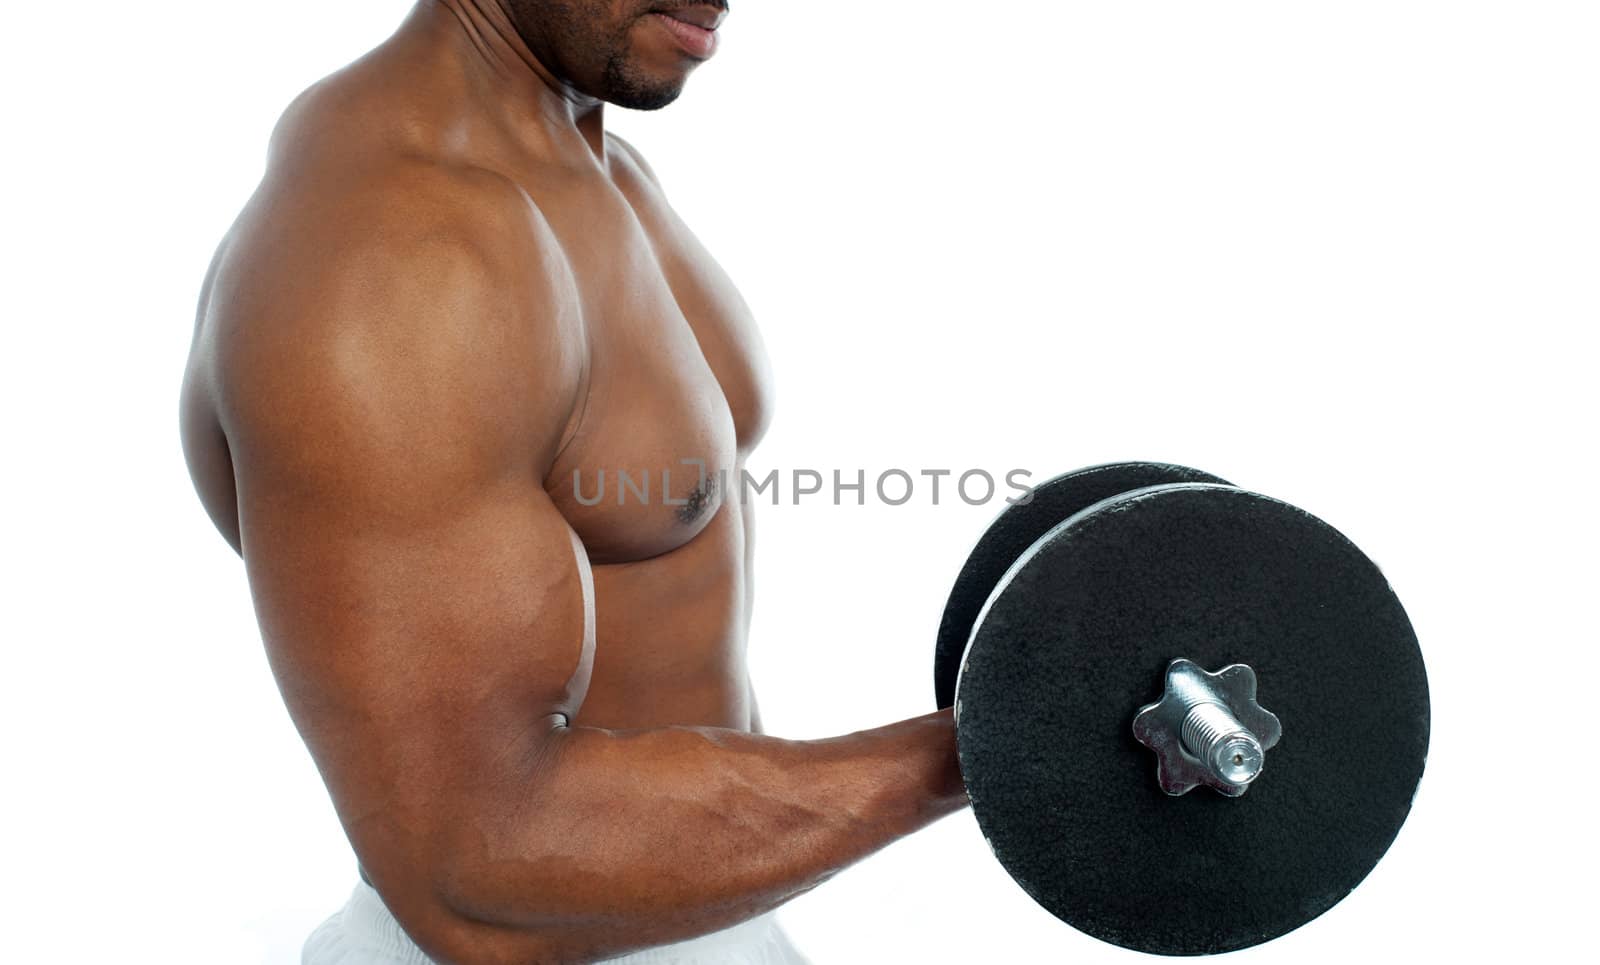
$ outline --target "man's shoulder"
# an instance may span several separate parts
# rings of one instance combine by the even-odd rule
[[[396,372],[392,382],[463,381],[469,374],[485,383],[498,367],[485,348],[492,345],[526,371],[544,373],[557,389],[575,382],[572,345],[581,332],[570,268],[544,217],[519,185],[489,169],[410,149],[385,131],[361,127],[346,105],[315,89],[292,106],[277,129],[265,178],[223,243],[201,313],[227,410],[243,405],[241,386],[261,386],[261,401],[285,394],[265,391],[265,382],[293,372],[295,396],[308,381],[350,385],[359,373],[369,385],[378,367]]]
[[[532,198],[516,182],[489,167],[429,149],[401,129],[404,120],[349,116],[354,108],[337,96],[313,89],[286,112],[274,134],[266,175],[251,206],[266,218],[240,220],[245,230],[293,226],[294,230],[348,250],[386,249],[388,254],[403,256],[418,243],[434,249],[443,243],[483,257],[498,253],[515,260],[556,241]]]
[[[304,318],[307,314],[302,298],[324,303],[363,293],[374,296],[410,292],[418,285],[450,284],[465,297],[477,289],[508,299],[565,297],[570,276],[561,246],[533,199],[513,180],[489,168],[426,149],[397,129],[404,123],[392,116],[374,120],[357,95],[327,80],[296,99],[276,128],[263,180],[225,239],[219,253],[216,292],[260,296]]]

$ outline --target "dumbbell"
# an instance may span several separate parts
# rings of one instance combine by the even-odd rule
[[[1096,938],[1133,950],[1166,955],[1212,954],[1241,949],[1281,936],[1333,907],[1373,869],[1404,824],[1423,771],[1429,740],[1429,696],[1423,659],[1408,616],[1378,567],[1337,530],[1301,509],[1184,466],[1122,462],[1065,474],[1037,487],[1029,500],[1007,508],[981,537],[955,582],[936,638],[935,691],[939,707],[954,706],[960,765],[977,823],[997,858],[1025,892],[1059,919]]]

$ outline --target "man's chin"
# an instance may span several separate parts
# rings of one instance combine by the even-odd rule
[[[619,107],[639,111],[653,111],[662,109],[677,100],[681,93],[681,88],[672,90],[656,91],[636,91],[618,92],[607,98],[607,102]]]
[[[645,111],[658,110],[672,103],[681,96],[687,79],[687,71],[680,72],[675,76],[662,77],[641,71],[629,64],[614,64],[607,72],[607,91],[604,100],[622,108]]]
[[[639,20],[632,28],[622,47],[625,52],[614,56],[606,66],[605,77],[608,89],[605,100],[618,106],[639,110],[657,110],[673,102],[681,95],[691,73],[709,58],[714,49],[703,51],[691,50],[662,25],[666,19],[650,13]]]

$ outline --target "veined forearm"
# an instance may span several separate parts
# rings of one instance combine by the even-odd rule
[[[964,805],[950,714],[946,711],[847,736],[819,741],[788,741],[728,730],[684,727],[626,733],[566,727],[555,731],[526,804],[492,820],[477,846],[458,855],[452,875],[454,911],[473,921],[523,931],[552,957],[605,957],[715,931],[774,908],[861,858]]]

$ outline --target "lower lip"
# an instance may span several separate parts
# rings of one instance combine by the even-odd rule
[[[718,46],[718,36],[716,31],[707,29],[675,19],[665,14],[651,12],[650,16],[660,22],[677,41],[682,49],[689,55],[698,59],[709,59],[715,52]]]

